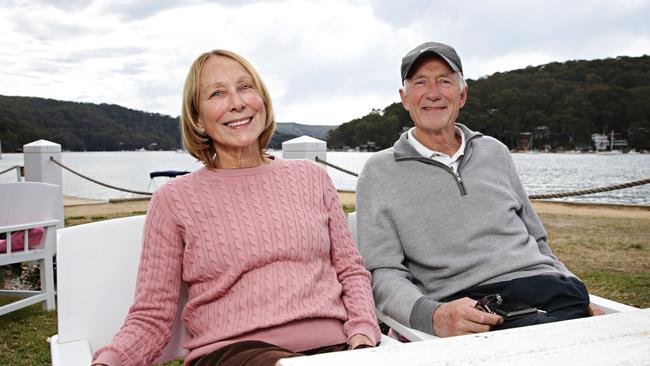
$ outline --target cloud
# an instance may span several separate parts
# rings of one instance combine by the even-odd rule
[[[29,1],[9,0],[4,2],[0,18],[0,80],[3,94],[27,95],[88,102],[120,104],[130,108],[178,116],[183,82],[191,62],[201,53],[216,48],[231,49],[243,55],[259,70],[271,93],[279,121],[338,124],[363,116],[373,108],[382,108],[398,100],[400,58],[419,43],[434,40],[454,45],[463,60],[466,77],[475,78],[502,71],[556,61],[613,57],[620,55],[637,56],[650,51],[649,1],[578,0],[569,2],[556,0],[520,1],[511,0],[443,2],[439,1],[337,0],[216,1],[182,0],[141,1],[129,0],[39,0]]]
[[[30,4],[40,7],[51,7],[66,11],[77,11],[85,9],[93,3],[93,1],[83,0],[32,0],[24,1],[17,0],[19,1],[12,1],[15,6],[22,6]]]
[[[407,27],[415,21],[422,19],[423,15],[429,13],[436,4],[435,1],[407,0],[398,1],[382,0],[371,0],[370,4],[373,12],[377,18],[390,24],[398,28]]]
[[[107,14],[112,14],[125,21],[136,21],[145,19],[166,11],[172,11],[179,8],[201,5],[216,5],[235,8],[248,4],[257,2],[257,0],[211,0],[206,1],[202,0],[94,0],[93,7],[97,13]],[[271,1],[266,3],[281,2],[282,0]]]
[[[147,49],[143,47],[108,47],[104,48],[99,48],[85,49],[71,52],[56,61],[63,62],[82,62],[91,59],[123,58],[126,57],[131,58],[147,51]]]

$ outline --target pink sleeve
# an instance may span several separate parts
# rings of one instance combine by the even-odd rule
[[[144,226],[143,243],[134,303],[131,307],[123,325],[110,344],[100,349],[95,353],[93,363],[105,363],[109,365],[148,365],[159,356],[171,337],[171,327],[176,312],[181,283],[181,273],[183,253],[182,233],[164,196],[155,193],[151,201]]]
[[[331,261],[337,273],[338,279],[342,286],[342,293],[341,297],[347,312],[348,319],[344,324],[344,330],[348,339],[355,334],[364,334],[376,344],[379,342],[381,335],[375,314],[370,282],[370,273],[365,269],[363,260],[353,240],[334,185],[324,169],[323,174],[324,201],[329,217],[329,230],[331,245]]]

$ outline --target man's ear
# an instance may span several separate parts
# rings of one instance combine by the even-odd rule
[[[399,91],[399,92],[403,107],[408,111],[410,111],[409,106],[408,98],[406,96],[404,88],[400,88]]]
[[[460,100],[460,107],[458,108],[462,108],[465,104],[467,99],[468,93],[468,85],[466,85],[464,89],[461,93]]]

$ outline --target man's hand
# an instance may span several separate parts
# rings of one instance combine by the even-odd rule
[[[502,324],[503,320],[500,316],[475,309],[476,301],[466,297],[446,303],[439,306],[433,315],[433,328],[437,336],[441,337],[445,337],[484,332],[491,330],[492,326]]]
[[[598,316],[606,314],[604,312],[604,311],[597,306],[592,303],[590,303],[587,309],[587,314],[590,316]]]
[[[364,346],[360,348],[370,347],[374,347],[375,345],[367,336],[358,333],[353,335],[348,342],[349,348],[351,350],[358,348],[361,346]]]

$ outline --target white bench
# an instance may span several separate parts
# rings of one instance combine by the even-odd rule
[[[58,247],[57,264],[58,286],[58,334],[50,338],[52,361],[53,366],[89,366],[94,351],[110,342],[123,323],[134,298],[136,280],[142,244],[142,233],[145,216],[135,216],[81,225],[58,230]],[[185,356],[187,351],[181,348],[181,342],[188,335],[180,317],[187,298],[187,289],[182,289],[177,315],[172,330],[172,338],[156,362],[160,362]],[[382,344],[398,343],[388,337],[382,337]]]
[[[0,296],[7,297],[16,297],[23,298],[0,307],[0,316],[42,301],[45,310],[53,310],[55,306],[55,296],[53,262],[53,258],[56,248],[56,227],[59,222],[55,215],[57,199],[59,192],[58,186],[45,183],[28,182],[6,183],[0,184],[0,234],[4,234],[3,249],[0,253],[0,265],[36,261],[40,268],[40,291],[22,290],[0,290]],[[29,244],[35,240],[29,238],[31,231],[44,229],[43,235],[39,245],[33,247]],[[17,250],[18,239],[23,242],[23,249]]]
[[[382,322],[391,328],[400,335],[411,341],[417,341],[434,339],[438,339],[438,337],[406,326],[398,322],[378,309],[376,309],[377,318]],[[637,308],[616,302],[594,295],[590,294],[590,299],[592,303],[600,307],[607,314],[621,312],[626,312],[638,310]],[[353,239],[357,242],[357,225],[356,212],[351,212],[348,216],[347,220],[351,230]]]
[[[145,216],[134,216],[69,227],[58,230],[57,270],[58,300],[58,334],[50,338],[52,364],[58,366],[91,365],[92,352],[109,343],[122,324],[134,299],[136,280],[141,250],[142,234]],[[181,341],[187,333],[180,319],[180,306],[173,327],[173,336],[157,362],[183,357],[186,353],[180,346]],[[181,305],[185,303],[187,295],[185,290],[181,296]]]
[[[376,349],[367,349],[349,353],[334,353],[280,360],[277,366],[355,366],[362,365],[385,366],[404,365],[419,366],[442,365],[452,366],[481,365],[516,366],[582,365],[599,366],[622,365],[650,365],[650,309],[638,310],[519,328],[477,334],[407,343]]]

